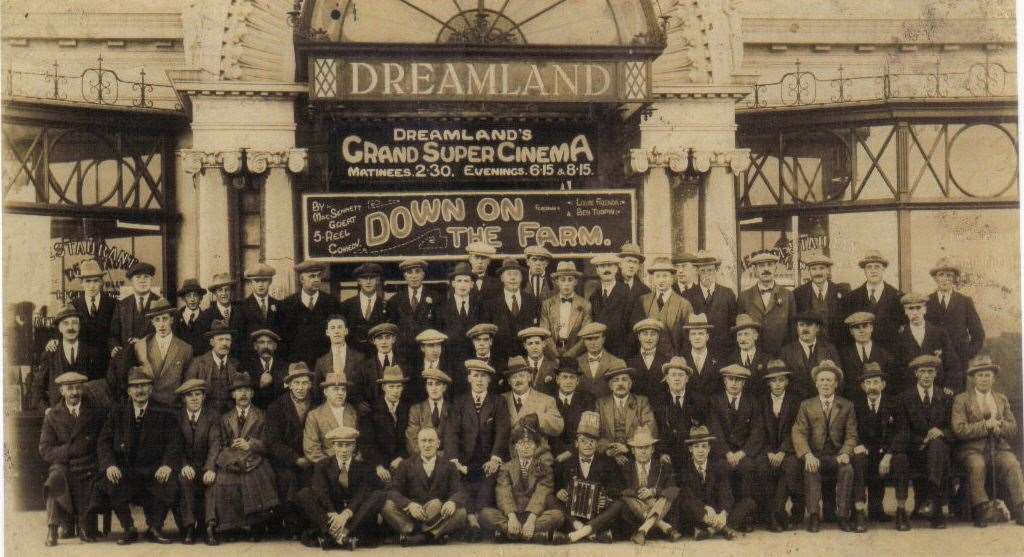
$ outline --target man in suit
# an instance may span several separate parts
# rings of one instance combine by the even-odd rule
[[[579,337],[579,331],[591,321],[592,308],[589,301],[575,292],[581,273],[577,271],[572,261],[560,261],[551,276],[558,290],[542,301],[538,326],[552,332],[548,344],[548,352],[555,358],[576,358],[584,349],[582,341]]]
[[[354,349],[358,351],[365,357],[372,353],[372,345],[368,336],[368,331],[374,326],[381,323],[392,321],[384,297],[382,282],[383,270],[379,264],[373,263],[364,263],[356,268],[352,273],[358,284],[358,291],[356,295],[349,298],[341,303],[341,313],[344,317],[350,331],[349,342]]]
[[[646,318],[636,323],[633,328],[639,347],[638,354],[626,361],[627,365],[635,370],[633,392],[646,396],[650,399],[655,393],[660,391],[664,374],[661,367],[673,356],[659,348],[659,339],[665,332],[664,324],[660,320],[653,318]]]
[[[173,335],[173,316],[176,311],[165,299],[159,299],[152,303],[147,314],[151,321],[154,332],[134,344],[135,360],[150,373],[154,380],[151,398],[165,407],[172,408],[178,407],[180,402],[176,389],[181,385],[186,370],[192,359],[192,349],[190,345]]]
[[[553,259],[552,253],[541,245],[531,245],[526,248],[524,253],[528,272],[523,281],[523,289],[539,300],[544,300],[553,295],[554,291],[549,281],[547,270],[550,263]]]
[[[465,334],[470,340],[472,347],[466,358],[482,361],[494,368],[499,375],[504,371],[504,363],[493,353],[493,344],[494,336],[497,332],[497,327],[489,323],[478,323],[469,329]],[[458,375],[454,378],[456,382],[463,381],[468,381],[468,372],[465,368],[464,363],[466,359],[455,366],[459,371]],[[508,387],[502,376],[492,383],[491,390],[502,392],[507,391]]]
[[[446,459],[437,455],[440,442],[436,429],[424,428],[417,435],[417,446],[416,455],[404,460],[398,467],[389,486],[388,497],[381,514],[389,526],[399,533],[399,541],[402,546],[422,545],[428,543],[445,544],[448,535],[463,528],[466,522],[465,495],[458,469]]]
[[[399,262],[399,268],[405,278],[406,286],[401,289],[385,303],[385,312],[391,321],[397,325],[397,338],[396,345],[399,352],[404,354],[414,352],[416,348],[415,337],[424,330],[434,327],[436,308],[441,300],[426,288],[423,283],[428,262],[419,258],[409,258]],[[370,341],[374,342],[371,335]]]
[[[737,500],[742,504],[750,501],[752,507],[764,484],[765,470],[761,468],[761,455],[764,448],[764,428],[761,403],[754,395],[745,389],[751,378],[751,371],[737,364],[732,364],[721,369],[725,391],[710,396],[707,406],[707,421],[718,442],[714,448],[716,455],[724,458],[729,469],[732,484],[739,487]],[[748,523],[739,525],[745,533],[752,531],[752,525]]]
[[[312,408],[311,394],[313,374],[302,361],[288,364],[287,374],[284,378],[284,392],[269,405],[266,414],[270,429],[268,433],[268,454],[274,470],[279,499],[284,507],[282,514],[283,525],[289,536],[294,538],[300,532],[300,525],[295,514],[297,510],[297,495],[302,488],[310,484],[313,468],[313,462],[305,456],[303,444],[306,420]]]
[[[362,399],[362,391],[357,388],[366,382],[365,376],[370,366],[364,354],[348,342],[352,334],[348,326],[348,318],[343,315],[336,314],[328,317],[325,329],[323,334],[329,339],[329,350],[318,358],[314,367],[314,388],[327,375],[331,373],[345,375],[353,389],[349,400],[352,405],[363,411],[368,410],[368,402]]]
[[[611,530],[623,507],[621,492],[624,485],[621,469],[613,459],[597,451],[597,441],[599,437],[599,417],[596,412],[588,410],[581,413],[575,435],[574,447],[567,458],[559,460],[555,469],[555,497],[561,504],[568,525],[572,530],[566,541],[573,543],[586,539],[607,543],[612,541]],[[588,509],[585,505],[574,504],[574,495],[584,501],[586,485],[596,490],[596,498]],[[582,490],[577,494],[576,489]]]
[[[866,532],[864,493],[853,492],[854,476],[863,472],[854,465],[864,461],[853,459],[853,451],[858,443],[856,415],[851,401],[835,395],[837,385],[842,381],[842,372],[831,360],[825,360],[811,371],[818,395],[801,403],[792,431],[793,444],[796,457],[804,462],[804,489],[808,514],[807,529],[810,533],[819,531],[822,482],[822,474],[833,474],[836,479],[835,486],[838,516],[841,530],[848,532]],[[850,523],[850,504],[851,494],[855,508],[855,524]]]
[[[557,409],[564,421],[562,434],[551,438],[552,452],[557,462],[562,462],[570,458],[581,418],[584,412],[596,410],[596,401],[590,393],[579,389],[581,371],[574,365],[561,365],[557,370],[555,381],[556,387],[554,394]]]
[[[346,402],[347,394],[351,384],[343,374],[337,373],[328,373],[319,383],[319,387],[322,391],[324,402],[309,413],[306,418],[303,433],[303,451],[306,459],[314,464],[328,457],[326,439],[326,433],[341,426],[358,427],[358,413],[354,407]]]
[[[43,489],[46,508],[47,528],[46,546],[51,547],[57,545],[58,525],[77,524],[79,538],[86,543],[95,542],[97,537],[95,515],[91,511],[91,492],[97,469],[96,452],[97,441],[104,419],[104,411],[83,400],[83,388],[88,379],[85,375],[75,372],[64,372],[54,380],[60,391],[62,403],[52,405],[44,415],[38,448],[39,454],[49,467]]]
[[[174,335],[192,346],[193,356],[199,356],[210,349],[209,345],[200,324],[199,318],[202,312],[200,303],[207,290],[201,287],[197,279],[186,279],[178,291],[178,297],[186,303],[177,311],[174,321]]]
[[[793,290],[798,314],[814,313],[822,317],[821,338],[836,346],[846,344],[848,339],[843,323],[844,316],[842,306],[844,297],[849,291],[849,287],[846,283],[839,285],[831,281],[831,270],[834,262],[826,255],[816,253],[803,258],[803,262],[811,279]]]
[[[380,398],[382,394],[379,381],[383,376],[383,371],[389,367],[397,366],[403,374],[409,374],[414,371],[412,363],[406,355],[417,350],[415,346],[415,338],[413,349],[407,349],[400,352],[395,349],[399,333],[399,327],[395,324],[385,322],[371,328],[368,333],[370,339],[374,346],[374,352],[370,357],[370,365],[365,366],[363,370],[353,370],[360,371],[353,380],[355,390],[359,393],[356,398],[367,403],[368,407],[372,407],[374,402]]]
[[[577,358],[577,366],[581,371],[581,389],[590,393],[596,400],[609,394],[608,384],[604,381],[604,374],[608,369],[625,367],[624,361],[605,350],[605,343],[608,333],[608,329],[605,324],[596,321],[588,324],[581,329],[580,336],[583,340],[586,352]]]
[[[204,332],[209,331],[214,321],[224,321],[236,330],[241,317],[235,313],[235,304],[232,299],[234,294],[235,280],[229,273],[219,273],[214,275],[208,288],[213,299],[207,308],[201,312],[199,322],[200,329]],[[236,338],[235,343],[232,347],[232,354],[237,357],[239,351],[236,345],[240,345],[241,340]]]
[[[226,322],[216,320],[205,334],[211,349],[200,356],[192,359],[184,378],[189,379],[201,379],[205,381],[208,389],[207,398],[207,403],[213,412],[220,414],[224,412],[229,408],[231,399],[228,386],[232,375],[238,371],[239,364],[230,354],[232,339],[235,333]]]
[[[633,454],[633,459],[627,464],[622,466],[625,481],[621,496],[623,507],[620,515],[633,533],[630,540],[635,544],[643,545],[651,530],[656,527],[671,541],[677,541],[682,537],[673,526],[675,502],[679,492],[671,466],[662,459],[653,458],[657,440],[647,428],[637,428],[633,435],[627,442]]]
[[[274,330],[267,328],[252,330],[249,334],[249,342],[251,346],[249,360],[242,366],[250,375],[255,392],[255,405],[260,408],[265,409],[272,403],[279,398],[285,389],[285,379],[290,365],[276,354],[281,338]]]
[[[1001,369],[988,355],[979,355],[969,362],[967,373],[973,380],[973,389],[957,395],[953,403],[951,422],[953,434],[961,443],[956,454],[967,470],[967,484],[975,525],[979,527],[986,526],[991,496],[995,498],[995,493],[989,494],[986,490],[986,476],[991,466],[996,481],[1005,488],[1003,499],[1008,502],[1017,524],[1024,525],[1024,479],[1019,461],[1013,451],[1013,445],[1017,439],[1017,425],[1006,396],[993,390],[995,376]]]
[[[775,273],[779,258],[771,252],[762,252],[749,259],[757,279],[757,284],[741,292],[738,298],[738,313],[749,315],[761,324],[761,347],[770,354],[778,355],[783,345],[793,337],[793,329],[796,312],[796,304],[792,292],[775,282]]]
[[[496,540],[521,541],[539,543],[564,543],[565,535],[558,530],[564,520],[564,515],[552,496],[554,491],[554,476],[551,464],[540,460],[535,453],[541,439],[536,415],[532,415],[519,422],[511,434],[510,460],[499,468],[495,490],[496,507],[486,507],[480,511],[481,528],[494,533]]]
[[[544,435],[536,452],[538,458],[549,463],[554,459],[550,447],[553,442],[551,439],[560,436],[564,430],[565,424],[564,418],[559,412],[554,397],[532,388],[532,371],[521,356],[508,359],[505,375],[510,391],[503,394],[509,415],[510,426],[514,427],[522,419],[531,414],[537,414],[540,432]]]
[[[195,543],[197,533],[202,531],[205,520],[205,499],[206,487],[210,485],[215,474],[215,462],[216,452],[210,452],[210,446],[220,446],[219,416],[204,406],[207,385],[202,379],[190,379],[181,384],[176,390],[182,401],[178,415],[181,463],[177,476],[179,496],[172,513],[183,535],[182,543],[189,545]]]
[[[896,528],[900,531],[907,531],[911,528],[906,508],[911,470],[918,473],[916,477],[923,477],[924,481],[915,481],[915,499],[918,509],[922,508],[926,502],[931,504],[931,527],[938,529],[945,528],[945,517],[942,509],[949,485],[951,451],[955,440],[951,426],[953,398],[936,387],[935,380],[942,361],[937,356],[924,354],[914,359],[909,366],[916,378],[915,385],[898,395],[897,408],[897,431],[894,455],[889,466],[896,483]]]
[[[428,372],[441,372],[448,376],[443,370],[451,369],[451,358],[444,351],[448,338],[442,333],[433,329],[427,329],[419,334],[416,339],[420,346],[420,364],[417,368],[418,372],[410,375],[409,393],[412,401],[421,401],[428,397],[425,386],[425,382]],[[449,383],[453,382],[449,378]]]
[[[469,525],[473,531],[480,530],[481,524],[479,515],[485,507],[493,507],[495,478],[503,461],[508,457],[510,428],[509,417],[504,398],[493,393],[489,387],[497,371],[486,362],[471,359],[465,362],[469,384],[469,391],[458,396],[453,403],[453,418],[446,434],[449,438],[446,444],[450,449],[450,454],[445,455],[463,475],[467,499],[466,505]]]
[[[957,351],[945,329],[930,323],[925,319],[927,299],[918,293],[908,293],[902,297],[901,302],[907,318],[906,323],[900,330],[896,343],[896,355],[900,367],[898,375],[894,380],[895,385],[902,390],[913,383],[913,376],[905,366],[920,354],[933,354],[939,356],[943,363],[943,374],[938,381],[948,395],[960,392],[965,388],[965,379],[963,375],[963,368]]]
[[[588,299],[592,309],[592,321],[599,323],[607,328],[607,349],[617,358],[628,358],[627,341],[633,324],[642,318],[639,304],[637,298],[631,297],[624,285],[615,279],[619,261],[617,257],[612,255],[599,255],[591,258],[591,264],[597,273],[600,283]]]
[[[698,284],[698,275],[695,264],[698,258],[695,254],[685,252],[672,258],[670,263],[673,265],[674,275],[671,288],[678,294],[688,300],[692,293],[692,289]]]
[[[955,286],[959,281],[961,274],[960,268],[945,258],[941,258],[929,272],[935,281],[937,288],[928,298],[926,317],[930,321],[946,330],[958,352],[962,364],[977,355],[984,345],[985,333],[983,325],[971,298],[955,290]]]
[[[854,485],[854,490],[867,488],[868,515],[871,520],[879,522],[887,522],[891,519],[884,513],[882,502],[885,490],[885,480],[891,470],[893,457],[896,452],[898,429],[897,416],[899,409],[896,396],[886,392],[886,374],[877,363],[869,362],[865,367],[861,379],[863,394],[854,396],[853,400],[858,426],[858,444],[854,449],[854,458],[864,459],[864,485]]]
[[[409,421],[410,400],[405,394],[405,386],[409,379],[398,366],[390,366],[384,369],[381,377],[377,381],[377,387],[383,394],[374,399],[369,413],[360,417],[360,429],[365,435],[365,441],[361,450],[364,460],[371,464],[379,480],[385,484],[391,481],[391,477],[403,460],[409,457],[405,436]]]
[[[279,335],[281,301],[270,295],[269,290],[276,272],[274,268],[266,263],[260,262],[244,271],[244,279],[250,284],[251,292],[237,307],[237,317],[236,324],[241,340],[252,339],[252,334],[258,330],[269,330]],[[252,356],[254,345],[239,346],[239,358],[244,361]],[[261,398],[257,392],[258,403]]]
[[[676,356],[662,366],[665,379],[663,384],[650,398],[651,403],[660,436],[660,440],[656,447],[658,453],[669,458],[678,479],[688,458],[685,447],[691,426],[706,423],[706,399],[689,385],[693,371],[684,358]]]
[[[441,443],[439,451],[446,460],[450,459],[455,448],[448,446],[453,439],[448,430],[454,426],[455,414],[446,395],[452,381],[447,374],[439,369],[430,369],[423,372],[423,376],[427,395],[426,399],[412,405],[409,411],[409,422],[406,430],[407,450],[410,455],[416,455],[418,450],[418,434],[420,430],[427,428],[435,430]]]
[[[856,393],[860,383],[860,377],[867,362],[876,362],[882,370],[896,370],[896,364],[889,352],[873,339],[875,316],[867,312],[856,312],[846,317],[844,321],[848,329],[853,342],[842,347],[841,351],[842,366],[846,375],[846,381],[843,392],[848,393]],[[893,393],[898,393],[897,387],[889,387]]]
[[[83,289],[82,296],[73,298],[72,305],[79,311],[81,322],[81,338],[84,343],[92,346],[97,356],[97,367],[101,370],[106,370],[109,363],[109,339],[113,314],[118,301],[102,290],[105,273],[95,259],[90,259],[82,262],[79,266],[79,276],[81,280]]]
[[[482,300],[486,300],[500,294],[503,287],[501,282],[498,278],[488,275],[488,267],[491,261],[498,253],[495,247],[485,242],[472,242],[466,246],[467,258],[472,274],[472,293]]]
[[[456,362],[470,358],[473,353],[473,348],[467,332],[480,322],[481,297],[474,290],[474,276],[467,263],[457,263],[448,277],[450,285],[449,291],[435,312],[435,328],[450,338],[446,350]]]
[[[326,433],[326,440],[333,457],[322,460],[313,469],[311,485],[298,492],[297,499],[307,521],[319,531],[318,540],[320,547],[326,550],[336,547],[344,547],[353,551],[365,541],[380,539],[377,517],[383,507],[388,492],[378,489],[379,483],[374,475],[372,465],[355,457],[357,440],[360,436],[360,431],[350,427],[343,426]]]
[[[800,392],[805,398],[813,396],[815,390],[810,375],[810,370],[817,366],[821,361],[828,360],[835,362],[841,361],[839,354],[834,345],[823,339],[821,334],[825,322],[822,315],[812,312],[798,314],[796,318],[797,334],[796,340],[785,345],[779,355],[793,374],[791,379],[794,383],[794,388]]]
[[[737,351],[724,359],[723,364],[728,365],[739,365],[751,371],[752,377],[760,384],[768,363],[772,359],[776,356],[764,349],[760,342],[763,324],[746,314],[741,313],[737,317],[736,323],[730,330],[736,341]],[[754,395],[760,397],[764,395],[765,385],[757,384],[751,390]],[[721,391],[721,384],[713,389],[707,395]]]
[[[93,381],[102,377],[98,364],[99,357],[92,346],[81,341],[81,318],[77,310],[71,306],[64,306],[54,318],[54,326],[59,332],[60,338],[56,340],[56,348],[52,351],[47,350],[43,351],[38,364],[33,372],[31,394],[32,406],[39,409],[45,409],[57,403],[60,397],[60,389],[55,379],[68,371],[78,371]]]
[[[690,454],[684,467],[679,504],[680,523],[687,529],[692,529],[695,541],[701,541],[719,534],[726,540],[733,540],[738,536],[736,529],[745,524],[755,505],[748,498],[736,504],[733,497],[728,464],[712,457],[711,442],[717,440],[705,426],[693,426],[685,444]]]
[[[633,369],[626,367],[618,367],[605,370],[604,378],[609,386],[610,394],[597,400],[596,408],[600,418],[600,437],[598,441],[598,450],[615,459],[621,467],[626,465],[630,450],[626,443],[638,429],[646,429],[653,435],[657,435],[657,423],[649,401],[645,396],[631,393]]]
[[[711,332],[715,329],[705,314],[691,314],[684,328],[687,332],[689,349],[682,355],[692,372],[689,382],[691,389],[700,396],[706,397],[722,389],[723,385],[719,369],[724,365],[721,354],[714,351],[710,346]],[[730,344],[735,344],[735,340],[730,340]],[[726,327],[732,327],[730,322]]]
[[[620,276],[619,280],[625,287],[630,298],[637,299],[641,296],[650,292],[650,288],[642,281],[639,272],[645,258],[639,246],[633,243],[627,243],[622,245],[618,254],[619,262],[619,270]]]
[[[720,258],[699,250],[695,264],[698,275],[698,283],[691,291],[690,301],[693,306],[693,313],[706,315],[707,323],[711,326],[708,330],[711,336],[709,347],[718,355],[730,354],[735,348],[734,340],[727,332],[734,323],[738,312],[736,295],[731,288],[718,283],[718,272],[721,262]]]
[[[673,275],[673,267],[667,259],[657,259],[647,269],[653,288],[652,292],[642,295],[639,299],[640,308],[644,317],[657,319],[662,322],[665,328],[659,339],[660,349],[665,353],[674,355],[683,353],[685,349],[686,337],[684,326],[693,309],[690,302],[681,295],[672,291],[671,286]]]
[[[522,330],[518,332],[518,339],[522,346],[526,361],[533,374],[532,384],[534,388],[552,395],[556,387],[554,382],[557,368],[557,361],[551,357],[545,356],[545,348],[551,337],[549,330],[542,327],[533,326]]]
[[[160,544],[172,543],[161,531],[167,511],[175,502],[177,493],[177,482],[172,480],[172,472],[179,465],[181,444],[178,440],[180,432],[175,413],[150,400],[152,380],[143,368],[137,366],[130,369],[127,384],[128,400],[118,404],[107,417],[97,442],[97,461],[103,476],[95,485],[97,497],[104,503],[109,501],[124,533],[117,543],[123,545],[134,543],[139,538],[129,505],[134,501],[142,504],[149,529],[147,537]]]
[[[859,260],[859,265],[864,271],[866,280],[861,286],[853,290],[843,299],[843,317],[859,311],[872,313],[875,317],[875,325],[874,340],[880,343],[889,353],[894,353],[900,327],[906,322],[900,303],[903,293],[891,285],[884,281],[884,273],[889,261],[877,251],[872,250]]]
[[[294,266],[300,282],[300,290],[281,302],[280,323],[280,332],[285,349],[282,353],[291,362],[302,361],[312,370],[317,359],[329,350],[329,342],[324,333],[329,315],[341,315],[341,307],[334,298],[320,291],[324,268],[322,264],[306,261]]]
[[[109,346],[111,363],[108,368],[110,374],[116,380],[111,383],[111,390],[119,395],[124,392],[128,370],[132,363],[133,355],[129,350],[136,341],[152,333],[152,325],[146,314],[151,303],[160,297],[151,290],[155,269],[153,265],[139,261],[132,265],[126,274],[132,290],[129,295],[119,300],[114,311],[110,326]]]
[[[794,453],[792,430],[802,397],[792,389],[790,381],[791,372],[783,361],[777,359],[769,362],[762,379],[768,384],[767,394],[762,405],[765,446],[760,465],[765,475],[765,488],[761,506],[764,521],[772,532],[781,532],[802,519],[804,514],[804,502],[801,473],[801,464]],[[787,499],[792,499],[792,512],[787,515],[785,507]]]
[[[515,338],[519,330],[537,325],[540,313],[540,302],[531,294],[521,290],[523,270],[515,259],[507,258],[502,263],[498,273],[503,287],[501,292],[485,300],[481,313],[481,321],[494,324],[499,329],[495,335],[494,350],[497,356],[503,359],[522,354],[522,350]]]

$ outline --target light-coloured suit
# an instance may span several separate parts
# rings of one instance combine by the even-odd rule
[[[1013,452],[1012,444],[1017,438],[1017,425],[1007,398],[1001,393],[991,392],[995,408],[990,408],[975,389],[956,395],[953,404],[951,422],[953,434],[961,441],[957,454],[968,470],[968,484],[972,505],[984,503],[990,500],[985,488],[988,460],[988,447],[993,446],[992,457],[995,475],[1008,489],[1013,509],[1024,501],[1024,480],[1019,462]],[[990,434],[984,425],[986,413],[999,420],[999,435]]]
[[[792,431],[793,446],[797,458],[803,460],[807,454],[812,454],[822,462],[818,472],[812,473],[804,470],[804,482],[807,510],[816,514],[821,501],[821,472],[833,470],[836,475],[836,497],[839,517],[849,516],[850,508],[849,502],[854,481],[854,459],[853,450],[858,444],[857,424],[853,402],[838,396],[834,396],[829,417],[825,414],[821,399],[816,396],[801,403]],[[841,464],[836,461],[836,456],[844,454],[851,458],[849,463]],[[853,493],[854,501],[864,501],[863,489],[858,493]]]
[[[408,452],[410,456],[419,455],[418,442],[417,438],[421,429],[433,427],[432,416],[432,409],[429,399],[418,402],[409,408],[409,421],[405,432]],[[435,429],[439,440],[442,444],[439,451],[447,455],[455,455],[454,448],[447,446],[449,439],[448,431],[453,425],[452,404],[450,400],[444,400],[441,407],[438,425]]]
[[[657,437],[657,422],[647,397],[630,393],[626,398],[619,424],[617,426],[616,416],[617,412],[615,397],[611,395],[597,400],[596,405],[599,416],[599,425],[600,436],[597,443],[598,451],[605,451],[611,443],[625,443],[632,436],[638,427],[647,427],[653,436]]]
[[[535,454],[545,462],[549,464],[553,462],[548,437],[556,437],[562,434],[565,425],[563,416],[559,412],[554,398],[535,389],[531,389],[528,393],[521,408],[517,410],[514,402],[515,396],[512,390],[503,394],[510,417],[510,425],[513,430],[521,418],[530,414],[536,414],[539,420],[539,426],[544,436]]]
[[[338,427],[343,426],[358,428],[358,413],[352,405],[345,404],[343,412],[343,423],[339,424],[327,402],[308,412],[303,433],[303,451],[306,458],[315,463],[330,456],[327,452],[326,433]]]
[[[693,310],[692,305],[681,295],[670,289],[663,307],[659,307],[657,293],[653,291],[640,297],[640,305],[645,317],[657,319],[665,325],[665,331],[659,336],[659,347],[664,353],[674,355],[682,354],[687,340],[687,334],[683,327]]]
[[[571,310],[563,330],[561,319],[561,296],[557,293],[543,300],[540,313],[539,326],[548,330],[551,334],[548,340],[548,348],[555,356],[567,358],[575,358],[584,351],[584,345],[578,334],[582,327],[591,322],[591,304],[584,298],[576,294],[572,296]]]
[[[153,378],[152,399],[168,407],[179,407],[179,399],[175,391],[181,384],[185,373],[192,359],[193,354],[191,345],[171,333],[171,338],[165,355],[161,356],[154,333],[133,344],[137,359],[142,366],[146,368]]]
[[[625,366],[625,362],[612,354],[605,350],[599,358],[598,365],[596,373],[591,369],[589,352],[582,354],[577,360],[577,364],[582,373],[580,377],[580,382],[578,390],[583,390],[589,392],[596,400],[611,394],[607,382],[604,377],[604,373],[609,369]]]
[[[503,464],[498,472],[495,489],[496,507],[484,508],[479,515],[482,528],[508,533],[508,515],[514,512],[521,521],[529,514],[535,514],[535,532],[541,533],[550,531],[560,526],[565,518],[552,496],[554,489],[554,479],[551,465],[533,457],[524,476],[520,460],[514,456],[510,461]]]

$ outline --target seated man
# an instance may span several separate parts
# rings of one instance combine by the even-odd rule
[[[1024,480],[1019,462],[1013,451],[1013,444],[1017,438],[1017,425],[1005,395],[992,389],[996,373],[1001,369],[988,355],[980,355],[971,359],[966,373],[973,378],[974,389],[957,395],[954,400],[951,420],[953,433],[962,443],[958,450],[958,456],[967,469],[968,477],[967,481],[975,524],[978,528],[986,526],[990,502],[985,486],[986,474],[989,467],[993,467],[996,480],[1002,483],[1008,493],[1009,503],[1018,525],[1024,525]]]
[[[768,384],[768,394],[763,403],[762,412],[765,435],[765,450],[761,458],[761,467],[765,475],[766,487],[762,503],[762,514],[771,531],[780,532],[804,518],[804,503],[801,472],[801,464],[794,453],[792,430],[801,401],[790,381],[791,374],[784,361],[777,359],[769,362],[763,378]],[[786,515],[785,504],[787,499],[793,500],[790,514]]]
[[[60,390],[61,402],[50,407],[45,414],[39,442],[39,454],[49,466],[48,474],[43,488],[48,526],[45,546],[56,546],[58,526],[77,522],[78,534],[81,540],[87,543],[96,541],[95,515],[90,513],[92,484],[96,475],[96,449],[97,439],[104,420],[104,411],[83,401],[82,388],[88,380],[87,376],[74,372],[65,372],[55,378],[54,382]]]
[[[863,491],[852,493],[856,508],[856,524],[851,527],[849,502],[855,481],[854,474],[862,472],[854,465],[863,461],[853,459],[853,451],[858,442],[856,416],[851,402],[834,394],[842,379],[842,371],[830,360],[825,360],[810,371],[819,396],[802,401],[792,432],[794,449],[797,457],[804,461],[804,486],[808,514],[807,531],[819,532],[822,480],[822,473],[834,473],[836,480],[837,514],[842,531],[866,532]]]
[[[448,535],[463,528],[466,522],[465,497],[459,472],[452,463],[438,456],[439,439],[436,430],[424,427],[417,434],[418,455],[403,460],[393,475],[386,502],[381,513],[388,525],[399,533],[399,543],[403,546],[421,545],[427,543],[442,544],[446,543]]]
[[[219,544],[216,534],[220,532],[243,530],[248,531],[253,541],[259,541],[265,536],[267,523],[271,512],[279,503],[276,483],[272,467],[268,458],[268,424],[263,411],[253,405],[254,392],[248,374],[238,373],[231,379],[230,392],[236,406],[220,418],[219,445],[210,445],[210,459],[216,463],[214,483],[207,497],[206,515],[207,525],[207,545]]]
[[[746,517],[754,508],[754,500],[747,499],[734,506],[730,476],[730,469],[723,460],[710,458],[711,452],[711,443],[715,438],[704,425],[691,428],[686,444],[691,456],[683,472],[683,483],[679,502],[680,524],[684,530],[692,529],[695,540],[703,540],[718,534],[730,541],[737,537],[736,527],[746,522]]]
[[[621,493],[623,505],[622,516],[634,533],[630,539],[636,544],[643,545],[650,530],[656,526],[673,542],[681,538],[681,534],[671,525],[675,501],[680,489],[676,485],[672,466],[659,459],[653,459],[654,445],[658,440],[645,428],[638,428],[627,443],[633,452],[634,461],[623,468],[626,482]]]
[[[498,473],[495,491],[497,508],[487,507],[480,511],[481,528],[494,532],[495,540],[522,541],[541,543],[563,543],[566,537],[558,530],[564,519],[563,513],[553,504],[555,500],[551,497],[554,487],[553,472],[550,465],[540,461],[534,454],[541,438],[536,414],[521,419],[511,434],[510,461],[502,465]]]
[[[184,534],[182,543],[189,545],[195,542],[197,529],[201,532],[206,522],[204,518],[205,501],[207,486],[211,485],[215,476],[215,461],[210,457],[216,454],[210,451],[210,446],[220,446],[219,415],[205,406],[207,386],[202,379],[189,379],[178,388],[177,392],[183,400],[178,416],[180,426],[181,456],[181,465],[178,475],[178,484],[180,492],[177,504],[172,513],[179,528]]]
[[[387,493],[379,488],[371,463],[354,458],[356,441],[361,432],[346,426],[342,426],[326,433],[327,448],[333,457],[321,460],[314,468],[311,485],[299,491],[296,498],[307,520],[319,530],[318,541],[321,548],[326,549],[339,546],[354,550],[363,542],[369,540],[373,542],[380,537],[376,517],[383,507]]]
[[[882,502],[885,490],[885,481],[889,474],[896,448],[897,427],[896,416],[898,409],[896,397],[886,391],[887,375],[876,362],[868,362],[863,366],[861,376],[861,386],[863,394],[854,396],[854,405],[858,426],[858,444],[854,449],[854,458],[864,459],[863,485],[854,484],[854,490],[867,489],[868,511],[870,520],[880,522],[887,522],[891,519],[884,513]]]
[[[343,425],[355,428],[358,423],[358,414],[354,407],[346,402],[348,389],[350,385],[345,374],[329,373],[320,380],[320,386],[323,392],[324,403],[312,410],[306,418],[303,434],[303,450],[307,459],[313,463],[317,462],[327,457],[325,438],[327,432]]]
[[[640,429],[646,429],[656,436],[657,424],[648,400],[645,396],[631,394],[633,368],[618,367],[609,369],[605,373],[605,378],[609,385],[611,394],[598,399],[596,406],[600,419],[601,436],[598,442],[598,450],[615,459],[620,466],[625,466],[628,459],[629,449],[626,443]]]
[[[576,433],[575,449],[567,459],[557,462],[555,473],[556,497],[562,504],[565,517],[572,529],[568,537],[569,544],[586,539],[591,539],[608,544],[612,541],[610,529],[622,510],[623,504],[620,498],[623,485],[621,469],[612,458],[597,452],[597,441],[599,437],[599,415],[593,411],[586,411],[581,414]]]

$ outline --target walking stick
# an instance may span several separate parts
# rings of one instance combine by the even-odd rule
[[[991,476],[991,498],[993,506],[997,498],[997,485],[995,469],[995,455],[997,443],[996,440],[996,435],[994,431],[989,431],[986,441],[986,451],[988,458],[988,471]],[[983,416],[986,422],[993,417],[990,409],[986,409]]]

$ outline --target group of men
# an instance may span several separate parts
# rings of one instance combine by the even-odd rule
[[[449,274],[445,291],[428,289],[425,260],[409,259],[398,264],[406,282],[391,296],[384,294],[381,266],[364,263],[353,272],[359,292],[342,302],[320,289],[326,268],[313,261],[295,266],[301,290],[280,301],[270,294],[275,269],[262,263],[244,271],[250,295],[234,302],[235,278],[218,274],[206,288],[188,279],[177,293],[183,305],[176,308],[152,291],[153,266],[139,262],[127,272],[132,292],[117,301],[102,291],[103,269],[93,260],[80,264],[83,294],[54,317],[58,337],[47,345],[33,376],[33,398],[46,412],[39,451],[51,467],[45,482],[49,546],[65,535],[97,541],[96,514],[113,511],[122,527],[121,545],[139,539],[129,505],[142,504],[151,541],[171,543],[163,528],[169,511],[184,543],[218,544],[224,536],[284,536],[325,547],[357,548],[391,539],[403,545],[444,543],[455,533],[462,539],[551,543],[722,537],[730,539],[759,525],[776,533],[799,524],[816,533],[822,521],[836,520],[843,531],[864,532],[868,521],[893,521],[881,508],[886,481],[896,483],[895,529],[910,530],[909,485],[915,486],[915,512],[942,529],[959,469],[975,525],[985,526],[1002,500],[1018,524],[1024,524],[1024,482],[1016,456],[1017,427],[1006,397],[991,388],[1001,368],[981,351],[985,333],[970,298],[955,290],[961,270],[944,259],[931,271],[938,288],[929,296],[900,292],[883,280],[887,260],[873,251],[860,260],[867,281],[852,292],[830,281],[831,259],[818,255],[804,260],[812,280],[792,291],[774,281],[778,257],[765,251],[749,259],[758,283],[738,295],[716,281],[720,260],[706,253],[648,263],[636,244],[591,260],[598,282],[584,287],[573,261],[558,261],[542,246],[526,248],[526,267],[508,257],[491,273],[495,247],[474,242]]]

